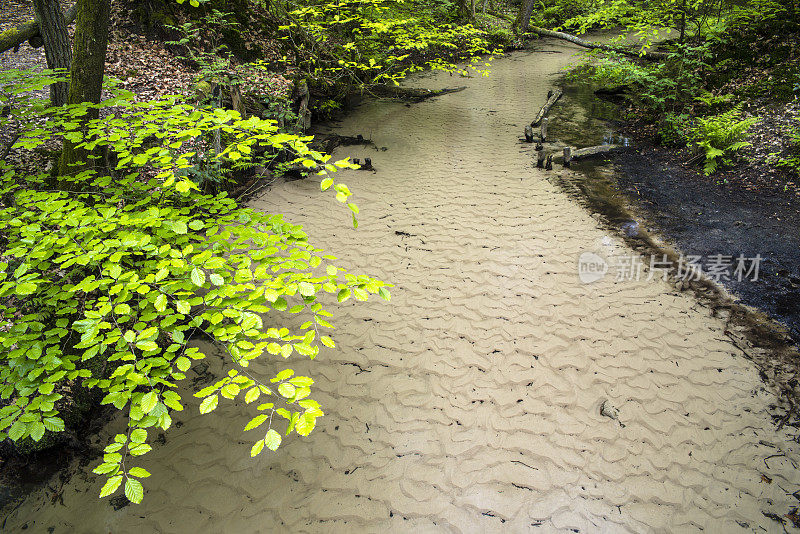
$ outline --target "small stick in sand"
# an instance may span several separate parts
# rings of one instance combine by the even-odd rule
[[[545,157],[544,149],[540,144],[537,148],[537,168],[542,168],[544,167],[544,163]]]
[[[546,140],[547,135],[548,117],[547,119],[546,117],[542,119],[541,126],[541,141],[543,144]]]
[[[545,170],[552,170],[552,162],[553,156],[552,154],[548,154],[546,160],[545,166]]]
[[[563,166],[568,169],[571,165],[572,153],[572,148],[570,147],[564,147],[563,150]]]
[[[528,125],[526,125],[524,131],[525,138],[526,142],[530,143],[534,140],[532,127]]]

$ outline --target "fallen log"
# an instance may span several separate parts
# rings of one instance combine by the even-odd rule
[[[437,90],[433,90],[418,88],[413,88],[385,85],[376,85],[366,89],[366,92],[377,97],[392,98],[415,103],[421,102],[429,98],[462,91],[466,89],[466,86],[454,88],[446,88]]]
[[[572,162],[580,159],[603,155],[616,153],[629,148],[629,146],[617,144],[605,144],[577,149],[569,146],[563,147],[563,154],[557,156],[552,153],[546,153],[543,147],[537,149],[537,167],[547,170],[552,170],[553,161],[560,160],[565,168],[569,168]]]
[[[31,20],[16,27],[7,30],[0,33],[0,54],[12,49],[16,50],[20,45],[26,41],[34,48],[42,46],[43,42],[40,35],[39,27],[35,20]],[[67,11],[64,16],[67,25],[74,21],[77,15],[77,4],[73,4]]]
[[[533,26],[529,26],[528,30],[542,37],[550,37],[568,41],[585,48],[616,52],[633,57],[639,57],[651,60],[665,60],[669,55],[663,52],[645,51],[641,53],[623,48],[584,40],[576,36],[562,32],[553,31]]]
[[[551,91],[548,95],[548,100],[541,108],[534,119],[531,123],[531,127],[536,127],[548,113],[550,109],[562,95],[564,93],[559,89],[554,90],[556,91]]]
[[[619,152],[629,147],[618,144],[607,144],[571,150],[571,160],[575,160],[600,155]]]

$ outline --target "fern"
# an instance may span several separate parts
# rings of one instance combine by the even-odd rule
[[[729,110],[719,114],[697,119],[697,124],[692,127],[690,134],[691,143],[702,149],[705,155],[704,171],[706,175],[713,174],[717,170],[720,163],[729,164],[727,157],[750,145],[744,138],[751,127],[759,121],[758,117],[741,119],[742,107],[740,103]]]

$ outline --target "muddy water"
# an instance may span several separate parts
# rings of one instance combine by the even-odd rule
[[[143,504],[119,508],[95,498],[100,485],[83,467],[62,489],[63,507],[48,489],[33,495],[7,518],[6,529],[63,532],[305,532],[582,532],[779,531],[779,525],[763,513],[783,515],[799,502],[790,494],[800,489],[798,445],[771,423],[770,405],[777,401],[763,386],[754,367],[724,335],[724,322],[660,279],[620,281],[608,277],[589,285],[578,280],[576,260],[583,251],[618,257],[631,252],[543,172],[533,168],[531,148],[516,141],[526,120],[536,112],[561,69],[575,60],[572,48],[544,41],[540,51],[520,53],[496,62],[491,77],[468,80],[468,90],[412,106],[385,102],[367,103],[337,128],[337,133],[370,137],[378,148],[348,148],[336,154],[372,158],[377,172],[349,171],[339,176],[356,192],[362,211],[358,231],[348,227],[348,214],[312,179],[281,184],[253,203],[256,208],[287,213],[352,269],[369,272],[395,283],[392,303],[344,304],[338,315],[337,350],[327,350],[315,361],[294,364],[317,378],[317,397],[327,413],[310,438],[292,438],[278,452],[249,459],[250,435],[241,431],[250,410],[229,402],[210,415],[200,417],[194,404],[142,464],[152,472]],[[446,76],[432,76],[415,83],[432,87],[463,84]]]

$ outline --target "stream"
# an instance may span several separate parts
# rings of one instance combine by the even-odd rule
[[[359,229],[351,228],[348,210],[319,188],[319,177],[277,184],[251,204],[258,209],[284,213],[352,272],[366,272],[394,284],[391,304],[377,300],[333,306],[337,349],[324,349],[314,362],[292,358],[291,367],[316,379],[314,394],[326,413],[308,438],[289,438],[277,452],[249,458],[254,433],[241,431],[254,410],[242,402],[222,402],[215,412],[200,417],[195,398],[140,464],[151,472],[141,506],[96,497],[103,481],[90,473],[93,464],[78,467],[66,483],[36,490],[2,524],[10,532],[280,532],[782,532],[778,521],[798,505],[800,447],[786,427],[778,431],[772,417],[782,413],[753,365],[725,334],[725,321],[660,277],[619,280],[609,275],[587,284],[578,277],[578,258],[585,253],[624,258],[633,254],[624,239],[562,186],[581,169],[536,170],[534,150],[517,139],[565,68],[580,60],[571,44],[541,40],[533,48],[493,61],[491,76],[457,80],[441,73],[415,78],[410,85],[434,88],[467,84],[468,89],[412,105],[382,101],[366,102],[330,131],[371,139],[376,146],[339,147],[333,157],[371,157],[376,171],[343,171],[337,178],[349,185],[361,210]],[[607,133],[584,112],[570,114],[575,124],[559,133],[568,142],[585,146],[603,139]],[[99,448],[120,426],[116,420],[95,438]],[[207,375],[190,372],[189,388],[202,387]],[[219,358],[208,357],[211,372],[219,368]]]

